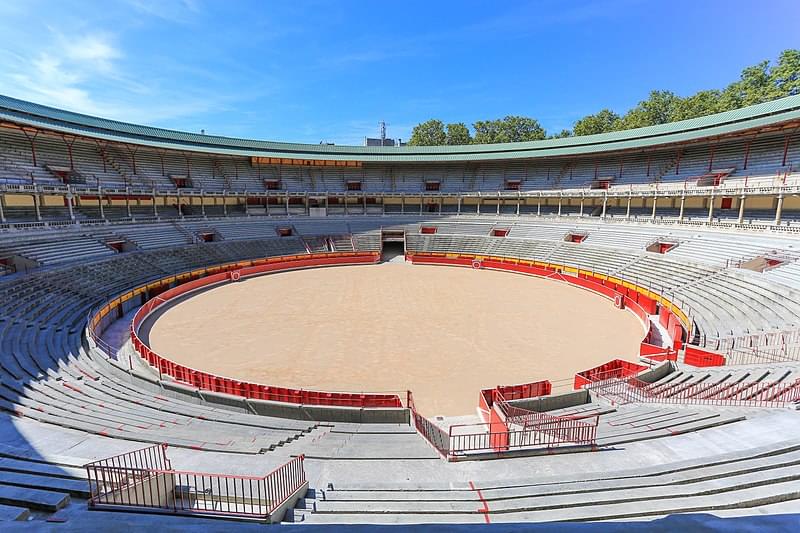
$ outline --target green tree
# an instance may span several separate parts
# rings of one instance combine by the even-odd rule
[[[466,145],[472,143],[472,138],[468,127],[463,123],[449,123],[446,127],[446,144],[451,145]]]
[[[411,138],[408,144],[419,146],[436,146],[446,144],[447,138],[443,122],[436,119],[432,119],[417,125],[413,128]]]
[[[546,133],[537,120],[527,117],[509,115],[500,120],[478,121],[473,124],[475,132],[474,142],[477,144],[496,143],[518,142],[540,140],[546,138]]]
[[[787,49],[782,52],[776,65],[770,71],[770,89],[769,94],[770,99],[779,98],[800,94],[800,50],[794,49]]]
[[[566,129],[562,129],[560,132],[553,134],[548,137],[554,139],[571,137],[574,133],[570,130]]]
[[[608,109],[604,109],[597,113],[584,117],[576,122],[573,127],[573,131],[576,136],[588,135],[604,133],[614,131],[616,125],[620,118],[616,113]]]
[[[720,99],[720,109],[725,110],[735,109],[764,102],[769,99],[770,87],[769,61],[764,61],[760,63],[746,68],[742,72],[739,80],[730,84],[723,92]]]
[[[681,98],[676,101],[671,114],[669,121],[679,121],[708,115],[716,113],[720,111],[720,102],[721,92],[717,90],[704,90],[686,98]]]
[[[665,91],[653,90],[650,94],[648,99],[640,102],[637,106],[626,113],[617,123],[616,129],[621,130],[649,126],[668,123],[680,98],[670,91]]]
[[[669,91],[652,91],[646,100],[640,102],[621,117],[607,109],[582,118],[575,123],[573,131],[563,130],[550,138],[559,138],[571,135],[586,135],[649,126],[698,117],[765,102],[787,96],[800,94],[800,49],[786,49],[781,54],[775,64],[766,61],[744,68],[741,73],[740,78],[721,90],[704,90],[684,98],[680,97]],[[473,143],[496,143],[538,140],[545,138],[545,131],[537,121],[531,118],[518,116],[508,116],[498,120],[477,121],[473,124],[474,134]],[[441,121],[431,120],[414,127],[410,143],[420,145],[465,144],[470,142],[469,129],[462,123],[448,124],[446,129]]]

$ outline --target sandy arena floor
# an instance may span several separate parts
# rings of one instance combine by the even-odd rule
[[[571,377],[576,372],[618,357],[635,360],[644,330],[635,315],[614,308],[612,302],[590,292],[555,281],[507,273],[460,268],[388,263],[380,265],[324,268],[267,275],[215,288],[187,300],[166,311],[149,331],[152,348],[181,364],[230,377],[273,385],[334,391],[390,391],[413,390],[418,409],[429,416],[474,414],[479,389],[499,385]]]

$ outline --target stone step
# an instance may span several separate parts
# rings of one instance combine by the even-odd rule
[[[32,508],[49,511],[56,511],[64,507],[70,502],[70,498],[69,494],[38,489],[13,486],[0,484],[0,504]]]
[[[30,516],[30,512],[27,508],[8,505],[0,504],[0,522],[5,521],[24,521]]]

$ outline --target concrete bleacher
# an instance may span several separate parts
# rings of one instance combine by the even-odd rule
[[[111,256],[116,252],[92,237],[74,237],[67,239],[61,238],[54,240],[40,240],[27,243],[7,243],[8,248],[4,248],[0,243],[0,255],[18,255],[42,265],[48,265],[65,262],[82,261]]]
[[[248,158],[197,152],[180,152],[94,142],[88,139],[76,138],[72,140],[70,161],[67,144],[60,136],[43,133],[34,140],[37,154],[36,165],[32,160],[30,142],[19,129],[3,127],[0,131],[0,179],[42,183],[61,183],[46,167],[72,168],[88,185],[120,190],[126,187],[175,191],[174,177],[189,179],[188,188],[212,192],[229,191],[265,191],[264,179],[279,180],[282,191],[346,193],[348,181],[360,181],[362,191],[419,193],[425,191],[426,181],[439,181],[441,192],[491,192],[504,190],[507,180],[518,180],[520,191],[585,188],[597,177],[612,178],[611,188],[656,184],[681,186],[685,183],[693,185],[696,178],[716,169],[730,169],[729,181],[777,176],[799,163],[797,133],[792,134],[784,166],[783,149],[786,137],[781,133],[763,134],[749,142],[741,138],[624,155],[612,155],[598,159],[595,155],[577,156],[568,160],[488,161],[468,164],[455,162],[435,165],[419,164],[409,168],[377,163],[360,168],[310,168],[287,165],[251,165]],[[576,205],[564,205],[565,213],[576,213]],[[553,206],[542,206],[550,213]]]
[[[60,234],[65,255],[70,243],[89,238],[102,246],[104,234],[148,243],[133,251],[92,257],[75,256],[0,284],[0,430],[13,433],[13,424],[25,428],[27,438],[40,434],[39,449],[48,450],[60,439],[71,444],[69,459],[14,459],[0,447],[0,494],[12,509],[0,508],[0,519],[69,512],[74,524],[84,524],[88,484],[78,466],[89,459],[111,454],[108,442],[127,450],[162,441],[178,452],[182,468],[193,467],[191,452],[222,467],[237,463],[243,473],[262,472],[264,461],[277,464],[294,455],[305,454],[314,489],[286,519],[311,523],[335,522],[394,523],[484,521],[484,515],[452,501],[447,492],[460,485],[454,470],[408,425],[325,423],[254,414],[213,403],[190,391],[165,388],[153,370],[136,362],[131,370],[124,350],[113,361],[86,347],[82,334],[88,312],[113,296],[137,284],[198,267],[249,258],[306,253],[304,239],[325,242],[337,249],[381,249],[380,230],[406,230],[407,250],[471,253],[544,260],[607,272],[679,295],[707,336],[793,323],[800,314],[796,292],[770,274],[792,266],[788,264],[760,273],[720,266],[728,251],[709,247],[709,254],[696,261],[643,251],[643,243],[663,235],[620,228],[618,238],[612,225],[514,222],[508,237],[489,237],[488,230],[504,222],[485,219],[461,222],[437,218],[360,216],[326,225],[326,220],[273,220],[266,217],[187,220],[171,223],[105,225],[96,229],[47,230],[37,234],[57,243]],[[642,493],[636,517],[710,506],[680,489],[682,484],[662,481],[680,470],[685,485],[725,500],[730,509],[746,509],[759,486],[763,505],[793,492],[782,480],[792,466],[773,458],[792,452],[775,447],[769,456],[747,448],[729,463],[762,464],[765,474],[715,471],[718,453],[682,467],[674,455],[657,466],[641,466],[655,482],[644,487],[642,475],[627,475],[619,465],[610,471],[568,482],[524,475],[525,468],[534,472],[541,457],[509,460],[517,473],[496,484],[504,467],[482,466],[474,485],[498,496],[489,502],[491,521],[623,515],[626,490]],[[694,406],[611,405],[596,398],[585,405],[550,412],[570,416],[601,414],[596,443],[605,449],[626,449],[623,453],[645,465],[651,451],[644,446],[658,438],[660,453],[669,447],[661,441],[676,439],[676,451],[698,443],[730,442],[730,434],[754,432],[763,440],[768,434],[758,428],[781,427],[791,436],[790,412],[774,414]],[[420,498],[414,484],[441,476],[443,487],[427,489],[415,510],[397,502],[397,493]],[[569,243],[562,240],[568,231],[582,231],[600,238],[597,242]],[[213,230],[216,241],[190,244],[191,235]],[[378,464],[407,473],[408,481],[370,467]],[[0,247],[20,244],[19,233],[0,236]],[[359,505],[348,491],[368,491],[373,498]],[[431,223],[445,229],[433,235],[419,234],[420,227]],[[291,225],[295,236],[279,238],[274,227]],[[376,489],[369,484],[379,477],[395,489]],[[582,498],[570,492],[575,483],[586,483]],[[683,371],[692,383],[702,379],[696,372]],[[774,250],[773,239],[763,238],[764,247]],[[716,472],[712,489],[705,472]],[[755,376],[769,380],[768,367]],[[691,234],[678,232],[680,239],[692,239]],[[539,489],[540,481],[553,489]],[[589,458],[587,465],[603,462]]]
[[[297,520],[311,524],[344,524],[349,522],[379,524],[544,522],[636,519],[640,520],[681,512],[713,512],[719,509],[734,509],[786,501],[786,494],[794,491],[795,483],[790,479],[799,453],[792,442],[779,446],[722,455],[715,461],[690,459],[641,468],[622,468],[613,473],[589,473],[523,477],[518,473],[508,480],[476,481],[446,484],[433,482],[418,488],[389,483],[380,484],[352,483],[314,490],[297,515]]]

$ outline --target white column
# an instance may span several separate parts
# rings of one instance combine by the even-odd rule
[[[607,194],[603,197],[602,211],[601,218],[604,219],[606,218],[607,207],[607,203],[608,199]]]
[[[630,220],[631,211],[632,197],[632,192],[629,192],[629,195],[627,199],[626,220]]]
[[[103,197],[102,188],[98,185],[97,195],[100,214],[101,219],[105,219],[103,200]]]
[[[678,218],[679,222],[683,222],[684,219],[685,203],[686,198],[685,195],[681,195],[679,214]]]
[[[782,211],[784,199],[783,193],[779,193],[777,200],[775,216],[775,225],[780,225],[782,216]]]
[[[740,200],[738,218],[738,224],[742,224],[744,219],[744,215],[745,207],[746,196],[742,195],[741,197],[740,195]]]
[[[651,216],[651,221],[653,221],[656,219],[657,199],[658,199],[657,194],[653,196],[653,204]]]
[[[32,195],[35,209],[36,217],[36,221],[41,221],[40,203],[40,199],[38,195],[34,194]]]
[[[709,199],[708,219],[707,221],[709,224],[713,222],[714,206],[714,202],[715,198],[713,194],[713,192]]]
[[[66,196],[68,211],[70,220],[75,220],[75,218],[73,208],[73,196],[69,188]]]

